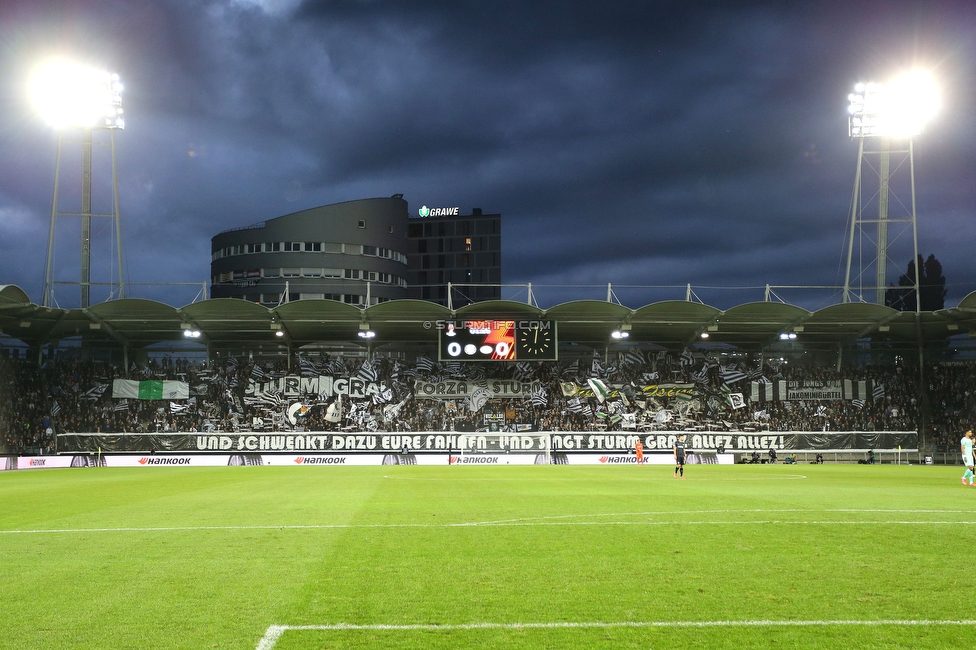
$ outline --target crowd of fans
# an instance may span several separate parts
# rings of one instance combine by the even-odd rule
[[[723,364],[714,358],[687,351],[683,354],[622,355],[613,362],[598,356],[566,362],[440,364],[423,357],[409,362],[380,356],[371,360],[333,358],[295,359],[291,365],[231,359],[218,363],[202,364],[167,358],[125,368],[106,363],[73,361],[37,363],[0,359],[0,441],[6,453],[54,453],[57,433],[162,433],[228,431],[349,431],[512,430],[574,431],[639,430],[784,431],[920,431],[924,408],[930,426],[923,437],[933,450],[953,451],[960,435],[976,418],[976,365],[927,365],[925,386],[920,388],[917,368],[894,366],[854,366],[838,369],[777,363],[751,367],[748,360]],[[530,383],[533,390],[516,399],[434,399],[419,397],[414,390],[416,382],[466,381],[475,384],[499,379]],[[782,381],[866,381],[874,390],[862,399],[758,399],[765,386]],[[285,396],[273,388],[276,379],[289,375],[359,378],[378,387],[370,397],[354,399],[320,395]],[[123,398],[112,396],[114,379],[177,380],[188,385],[187,397],[174,400]],[[681,384],[681,396],[663,395],[653,387]],[[298,401],[304,409],[291,415],[288,411]]]

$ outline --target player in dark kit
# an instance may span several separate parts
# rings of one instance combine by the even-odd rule
[[[686,445],[684,435],[679,435],[674,445],[673,449],[676,466],[674,473],[674,478],[679,478],[684,479],[683,473],[684,469]]]

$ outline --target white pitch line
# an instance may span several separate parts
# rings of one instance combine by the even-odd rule
[[[449,481],[453,483],[464,481],[468,482],[525,481],[524,477],[511,477],[507,478],[493,477],[473,477],[469,476],[439,477],[426,477],[383,475],[384,479],[411,481]],[[763,476],[741,477],[696,477],[694,482],[698,483],[703,481],[712,482],[765,481],[792,480],[802,480],[807,479],[808,475],[787,474],[778,476]],[[624,477],[614,477],[614,481],[638,481],[642,482],[656,481],[673,482],[673,477],[669,476],[660,476],[638,477],[634,476]],[[579,481],[575,477],[533,477],[533,482]],[[511,467],[525,467],[516,465]],[[659,467],[668,467],[666,464]]]
[[[712,628],[747,627],[814,627],[839,626],[976,626],[976,620],[883,620],[802,620],[684,621],[563,622],[535,623],[486,623],[450,624],[351,624],[345,623],[321,625],[270,625],[255,650],[272,650],[285,631],[443,631],[470,630],[550,629],[658,628]]]
[[[226,531],[279,530],[379,529],[388,528],[454,528],[527,527],[545,526],[554,527],[591,526],[674,526],[733,525],[862,525],[866,526],[903,525],[976,525],[976,520],[888,520],[880,521],[802,520],[763,519],[759,520],[686,520],[664,521],[564,521],[477,523],[416,524],[405,523],[395,524],[359,524],[212,526],[84,528],[70,529],[22,529],[0,530],[0,535],[31,534],[66,534],[89,533]]]
[[[674,511],[648,511],[632,512],[572,514],[517,518],[479,522],[457,525],[481,526],[562,519],[605,517],[626,517],[631,516],[692,515],[733,514],[758,513],[762,514],[783,513],[826,513],[830,512],[847,513],[926,514],[971,514],[973,511],[953,510],[911,509],[834,509],[814,510],[798,508],[790,509],[717,509]]]

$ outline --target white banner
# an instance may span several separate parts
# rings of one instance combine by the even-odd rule
[[[112,397],[116,399],[125,398],[150,400],[175,399],[189,399],[189,385],[185,382],[168,380],[154,381],[140,381],[121,379],[114,379],[113,384]]]
[[[540,381],[520,382],[513,380],[487,380],[478,382],[449,380],[442,382],[432,382],[416,381],[414,387],[415,397],[419,399],[462,399],[470,396],[478,389],[487,390],[489,399],[500,398],[529,398],[533,392],[537,392],[543,387]]]
[[[384,456],[379,454],[342,455],[333,454],[323,454],[319,455],[260,455],[263,465],[308,466],[323,466],[327,467],[344,466],[379,466],[384,464]]]
[[[638,465],[638,460],[635,454],[606,454],[602,455],[590,454],[566,454],[559,464],[582,465]],[[673,455],[661,453],[645,454],[643,460],[645,465],[667,465],[674,466],[675,462]],[[718,464],[734,465],[734,454],[712,454],[713,458],[717,458]],[[686,458],[686,464],[697,464],[698,457],[691,451]]]
[[[451,455],[449,460],[451,465],[522,465],[545,464],[544,454],[534,454],[522,452],[524,453],[497,455],[481,454],[459,455]]]
[[[144,454],[142,455],[112,455],[102,456],[102,464],[108,467],[181,467],[191,466],[204,467],[229,466],[231,456],[219,454],[177,455],[164,455]]]
[[[34,469],[57,468],[66,468],[71,467],[73,456],[43,456],[41,457],[20,457],[16,459],[16,469]]]

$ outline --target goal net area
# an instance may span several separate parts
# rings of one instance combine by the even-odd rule
[[[475,457],[492,457],[517,455],[534,457],[534,464],[551,464],[551,436],[547,433],[532,433],[528,432],[512,433],[480,433],[457,435],[457,447],[450,450],[451,454],[459,459],[471,459]],[[459,460],[459,464],[464,463],[464,460]]]

